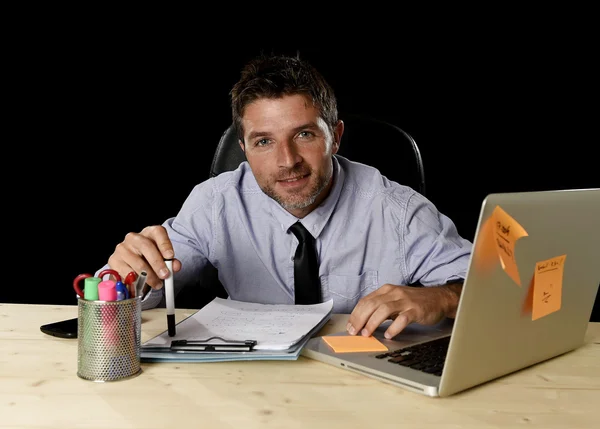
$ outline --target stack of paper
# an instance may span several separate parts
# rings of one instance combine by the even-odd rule
[[[175,336],[169,338],[167,330],[144,343],[141,348],[141,361],[217,361],[240,360],[294,360],[298,358],[302,348],[311,337],[329,320],[333,306],[333,301],[311,305],[291,305],[247,303],[228,299],[216,298],[194,314],[177,324]],[[204,341],[215,336],[227,342],[252,340],[257,342],[252,351],[221,352],[209,351],[174,351],[170,349],[172,341],[182,340],[193,341]]]

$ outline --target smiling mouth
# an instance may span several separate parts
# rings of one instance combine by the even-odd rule
[[[301,180],[307,177],[308,177],[309,174],[305,174],[305,175],[298,176],[293,178],[286,179],[282,179],[278,180],[279,182],[290,183]]]

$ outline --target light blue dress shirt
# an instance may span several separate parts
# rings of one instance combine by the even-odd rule
[[[334,183],[330,194],[322,204],[300,221],[316,239],[323,302],[333,298],[333,312],[350,313],[361,298],[385,284],[406,285],[418,282],[425,286],[434,286],[465,277],[472,244],[459,235],[453,222],[439,211],[430,201],[410,188],[389,180],[374,168],[336,155],[334,159]],[[288,229],[298,219],[261,191],[248,164],[244,162],[234,171],[224,173],[195,186],[177,215],[164,223],[174,247],[175,255],[182,263],[182,270],[174,275],[175,294],[187,285],[201,287],[200,271],[209,262],[218,269],[219,277],[231,299],[272,304],[294,304],[294,268],[293,257],[299,241]],[[143,309],[161,304],[163,289],[151,291],[144,300]]]

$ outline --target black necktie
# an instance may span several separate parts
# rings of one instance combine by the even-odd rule
[[[296,236],[299,242],[294,258],[295,304],[315,304],[321,302],[321,297],[320,282],[318,273],[319,271],[315,244],[315,240],[312,236],[300,222],[297,222],[290,227],[291,232]]]

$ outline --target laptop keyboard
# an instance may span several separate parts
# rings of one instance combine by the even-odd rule
[[[388,362],[408,367],[435,375],[441,376],[450,340],[450,336],[448,336],[423,343],[399,349],[389,352],[377,355],[376,358],[381,359],[387,358]]]

